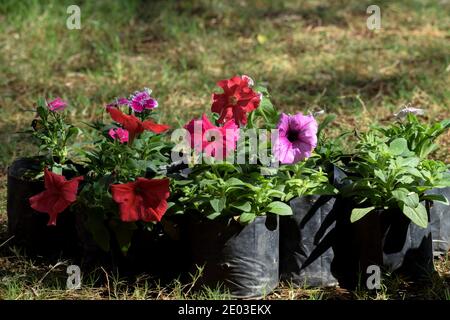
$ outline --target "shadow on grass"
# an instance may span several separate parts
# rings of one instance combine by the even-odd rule
[[[305,80],[298,77],[285,77],[273,84],[274,88],[270,88],[274,92],[283,92],[290,99],[289,103],[298,106],[308,106],[312,100],[319,98],[321,104],[327,106],[330,110],[347,109],[353,104],[347,100],[342,100],[342,97],[358,95],[364,102],[373,102],[388,101],[394,103],[400,99],[411,99],[417,87],[431,94],[437,102],[444,103],[446,98],[445,87],[439,90],[434,83],[429,82],[429,77],[436,77],[436,73],[446,69],[448,56],[443,50],[437,52],[432,48],[427,49],[423,49],[417,56],[397,60],[396,70],[388,74],[382,74],[378,72],[368,73],[363,65],[360,70],[350,65],[348,69],[324,68]],[[360,102],[354,101],[353,107],[361,107]]]

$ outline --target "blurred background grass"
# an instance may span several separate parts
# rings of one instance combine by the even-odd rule
[[[161,121],[176,125],[210,108],[210,95],[217,81],[238,74],[248,74],[256,80],[267,83],[277,108],[289,112],[324,109],[341,115],[330,129],[337,131],[366,127],[371,122],[386,118],[407,102],[428,109],[429,119],[449,117],[450,35],[450,0],[376,1],[381,8],[382,30],[370,31],[366,26],[366,8],[374,1],[209,1],[76,1],[81,9],[81,30],[66,29],[67,8],[74,1],[27,1],[1,0],[0,10],[0,169],[4,170],[14,157],[33,152],[28,137],[14,133],[28,127],[34,113],[28,111],[39,96],[61,96],[70,102],[72,115],[75,123],[99,117],[106,102],[145,86],[152,88],[160,103]]]
[[[330,135],[355,128],[363,129],[376,122],[389,121],[392,113],[408,103],[428,110],[426,120],[432,121],[450,116],[450,0],[348,1],[341,0],[281,1],[256,0],[252,1],[145,1],[141,0],[117,1],[76,1],[0,0],[0,233],[4,233],[6,205],[6,167],[17,157],[32,154],[35,147],[26,135],[17,132],[28,128],[33,116],[33,105],[38,97],[60,96],[69,101],[71,117],[76,124],[100,117],[105,104],[115,98],[145,87],[151,87],[160,104],[160,121],[176,126],[210,109],[210,96],[217,81],[238,74],[246,74],[268,86],[276,106],[286,112],[305,112],[322,109],[338,114],[338,119],[327,129]],[[366,27],[367,7],[376,3],[381,9],[382,30],[372,31]],[[81,9],[81,30],[66,29],[67,7],[76,3]],[[434,156],[450,161],[450,134],[442,138],[443,148]],[[19,281],[17,290],[8,291],[15,297],[24,295]]]

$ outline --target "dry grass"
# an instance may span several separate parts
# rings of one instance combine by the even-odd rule
[[[66,269],[70,261],[60,261],[52,264],[37,262],[23,256],[19,252],[12,250],[8,252],[3,248],[0,260],[0,298],[5,299],[42,299],[51,300],[72,299],[95,300],[132,300],[155,299],[167,300],[176,299],[227,299],[231,297],[219,288],[205,289],[198,291],[192,291],[195,281],[195,276],[192,282],[185,283],[175,280],[168,284],[162,285],[155,279],[147,275],[140,275],[133,278],[122,278],[101,268],[82,275],[82,287],[78,290],[66,290],[66,283],[67,278]],[[414,299],[450,299],[450,268],[449,257],[436,260],[436,267],[440,276],[434,276],[428,284],[415,284],[387,274],[383,275],[382,289],[374,291],[361,290],[351,291],[339,288],[300,288],[287,284],[282,284],[273,292],[262,299],[271,300],[321,300],[325,299],[340,300],[386,300],[393,299],[397,300]]]

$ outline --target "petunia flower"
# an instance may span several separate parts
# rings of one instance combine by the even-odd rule
[[[67,102],[63,100],[59,97],[58,97],[53,100],[47,103],[49,110],[55,112],[64,110],[67,106]]]
[[[151,97],[151,90],[147,88],[146,88],[142,91],[138,91],[134,93],[135,94],[131,96],[129,100],[129,106],[136,112],[142,112],[147,109],[153,109],[157,107],[158,107],[158,103],[155,99]]]
[[[123,97],[121,97],[117,99],[117,104],[120,105],[127,105],[131,102],[129,100]]]
[[[258,108],[261,100],[261,94],[254,91],[251,87],[253,84],[253,80],[247,76],[236,76],[230,79],[220,81],[216,84],[225,91],[221,94],[213,93],[212,98],[213,101],[211,111],[220,115],[218,122],[223,124],[229,120],[233,119],[237,125],[245,125],[247,122],[247,113],[248,113]]]
[[[247,81],[248,86],[251,87],[254,85],[254,80],[250,77],[246,75],[242,75],[241,77],[242,79]]]
[[[108,133],[111,138],[115,140],[117,139],[118,140],[122,143],[124,143],[128,142],[129,138],[129,133],[127,130],[120,128],[115,128],[117,129],[111,128]]]
[[[107,105],[106,108],[115,107],[119,107],[123,105],[129,106],[130,105],[130,101],[127,99],[123,97],[119,97],[121,98],[118,98],[113,102]]]
[[[113,120],[121,124],[129,133],[129,142],[132,142],[136,136],[140,134],[146,130],[156,133],[161,133],[169,129],[169,126],[155,123],[153,121],[149,120],[142,121],[133,115],[127,115],[123,113],[118,109],[114,107],[107,107],[107,111],[111,116]]]
[[[29,198],[30,205],[36,211],[44,213],[48,213],[50,217],[48,225],[56,225],[57,215],[62,212],[74,202],[75,202],[79,183],[83,178],[82,176],[74,178],[68,181],[67,181],[65,177],[54,173],[45,168],[44,171],[44,184],[46,190],[36,195]]]
[[[125,222],[139,221],[140,220],[147,222],[154,221],[160,221],[168,208],[167,200],[170,194],[169,189],[169,179],[155,179],[137,178],[136,181],[123,184],[113,184],[111,187],[112,196],[114,201],[119,204],[120,214],[120,219]]]
[[[282,164],[293,164],[311,156],[311,152],[317,146],[317,138],[318,124],[312,115],[304,115],[300,113],[290,116],[282,113],[277,127],[278,131],[278,138],[274,141],[272,149],[275,156]]]
[[[235,150],[237,142],[239,138],[239,129],[233,119],[228,121],[221,127],[214,126],[204,113],[201,119],[193,119],[186,125],[183,127],[191,134],[191,147],[195,148],[198,152],[207,151],[207,155],[210,156],[215,157],[217,152],[222,150],[223,160],[226,156],[227,152]],[[227,150],[227,146],[234,148],[231,150]]]

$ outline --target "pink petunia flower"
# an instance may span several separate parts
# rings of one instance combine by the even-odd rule
[[[191,136],[191,147],[200,152],[205,151],[208,156],[215,157],[219,154],[222,154],[222,159],[224,159],[229,152],[236,150],[236,143],[239,138],[239,129],[233,120],[227,121],[223,126],[219,127],[212,124],[205,114],[203,114],[201,119],[193,119],[183,128],[187,129]]]
[[[309,115],[305,116],[301,112],[291,116],[282,113],[277,127],[278,129],[278,137],[274,142],[272,148],[273,153],[277,159],[283,164],[293,164],[311,156],[311,153],[317,145],[317,137],[318,125],[313,116]]]
[[[52,112],[60,111],[64,110],[67,106],[67,102],[63,100],[59,97],[58,97],[53,100],[47,103],[49,110],[54,111]]]
[[[127,130],[120,128],[115,128],[117,129],[111,128],[108,133],[111,138],[115,140],[119,140],[121,144],[122,143],[125,143],[129,141],[129,133]]]

